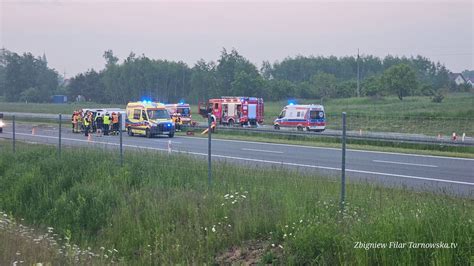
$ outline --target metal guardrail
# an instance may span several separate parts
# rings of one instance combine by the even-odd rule
[[[400,142],[418,144],[428,144],[450,146],[474,146],[474,139],[469,138],[464,141],[459,140],[453,141],[449,138],[440,138],[422,135],[378,132],[369,132],[361,134],[359,132],[349,131],[347,133],[347,138],[351,139],[371,141]],[[340,138],[342,137],[342,131],[336,130],[327,130],[323,132],[316,132],[298,131],[289,129],[283,130],[276,130],[268,128],[245,128],[237,127],[219,126],[216,131],[234,131],[239,132],[269,134],[291,136],[313,137],[317,138],[317,137]],[[197,126],[193,128],[205,129],[205,126]]]
[[[347,131],[347,138],[349,139],[371,141],[399,142],[403,143],[422,144],[428,144],[444,146],[474,146],[474,138],[467,138],[463,141],[460,140],[454,141],[450,138],[444,137],[440,138],[418,134],[410,134],[387,132],[366,132],[362,133],[354,131]],[[240,127],[218,126],[217,131],[241,132],[263,134],[269,134],[291,136],[317,137],[340,138],[342,137],[342,131],[328,129],[323,132],[315,132],[299,131],[287,128],[283,128],[279,130],[275,130],[269,126],[262,126],[257,128],[245,127]],[[58,121],[58,114],[30,113],[21,113],[3,112],[5,120],[14,115],[18,118],[50,120]],[[207,126],[196,125],[196,126],[190,128],[195,128],[205,130]],[[70,116],[62,116],[62,121],[70,121]]]

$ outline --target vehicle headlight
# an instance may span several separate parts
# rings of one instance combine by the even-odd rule
[[[4,123],[1,119],[0,121],[0,127],[4,127],[5,124]]]

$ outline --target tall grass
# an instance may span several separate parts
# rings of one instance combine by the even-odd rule
[[[473,251],[474,219],[474,204],[472,199],[452,198],[448,196],[379,187],[368,184],[347,184],[347,205],[342,213],[339,208],[339,183],[319,175],[286,170],[276,166],[272,168],[240,166],[225,162],[214,163],[212,186],[208,186],[206,163],[196,158],[183,155],[169,155],[147,152],[126,152],[124,166],[119,168],[117,156],[107,151],[75,149],[63,151],[61,159],[57,156],[55,148],[23,144],[16,154],[9,153],[2,142],[0,158],[0,182],[2,189],[0,196],[0,209],[24,219],[25,223],[41,228],[52,226],[60,234],[69,236],[71,242],[83,247],[91,246],[96,250],[103,246],[114,248],[127,264],[192,264],[215,263],[217,255],[234,246],[242,245],[248,240],[262,241],[281,249],[281,255],[276,258],[277,262],[285,264],[417,264],[422,265],[433,264],[468,265]],[[458,247],[451,249],[354,249],[354,241],[369,242],[438,242],[457,243]],[[266,260],[272,257],[270,248],[264,251]]]

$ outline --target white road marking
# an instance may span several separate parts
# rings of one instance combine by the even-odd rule
[[[373,160],[373,162],[386,163],[391,164],[408,165],[413,166],[430,167],[435,168],[439,166],[433,165],[421,164],[409,163],[399,162],[389,161],[377,160]]]
[[[155,140],[155,142],[159,143],[163,143],[167,144],[168,142],[168,140]],[[172,144],[182,144],[182,142],[175,141],[171,141]]]
[[[474,183],[468,182],[451,180],[431,178],[414,176],[406,175],[385,173],[351,169],[346,169],[347,172],[362,173],[367,174],[387,176],[400,177],[410,179],[430,181],[465,185],[474,186]],[[247,158],[237,157],[222,155],[212,155],[212,157],[221,158],[232,159],[253,162],[259,162],[273,164],[294,166],[330,170],[341,171],[341,168],[330,167],[313,165],[309,165],[265,160]],[[93,143],[110,145],[119,146],[119,143],[104,142],[83,140],[80,139],[62,138],[64,140]],[[163,151],[168,151],[168,149],[134,145],[127,144],[123,144],[124,147],[138,148],[145,149]],[[189,152],[183,151],[173,150],[173,152],[196,155],[207,156],[209,155],[207,153]],[[52,136],[38,135],[34,135],[22,133],[15,133],[20,135],[36,137],[45,138],[50,138],[57,139],[57,137]]]
[[[472,158],[450,157],[446,156],[426,155],[419,154],[401,153],[393,152],[373,151],[367,150],[347,149],[347,151],[354,152],[367,153],[386,154],[397,155],[408,156],[421,157],[441,159],[464,160],[470,161],[474,161],[474,159]],[[339,151],[342,149],[338,148],[322,147],[308,146],[292,144],[272,143],[263,142],[245,141],[238,140],[218,139],[213,139],[213,141],[229,142],[246,143],[253,144],[268,145],[277,146],[292,147],[312,149],[316,149],[331,150]],[[206,140],[207,142],[207,138],[195,137],[185,136],[181,136],[184,138],[188,138]]]
[[[270,153],[275,153],[282,154],[285,152],[277,151],[264,150],[254,149],[243,148],[240,150],[251,151],[259,152]]]

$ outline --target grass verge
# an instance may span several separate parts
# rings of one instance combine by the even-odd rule
[[[114,248],[124,264],[197,264],[228,263],[221,260],[223,254],[252,241],[262,242],[259,262],[287,264],[346,264],[365,265],[369,264],[466,265],[472,260],[474,205],[472,199],[452,198],[446,195],[414,192],[405,190],[384,188],[369,184],[347,184],[347,206],[341,213],[338,203],[340,184],[318,175],[304,174],[275,167],[271,169],[237,166],[224,162],[214,164],[212,185],[208,186],[206,162],[192,157],[145,152],[126,152],[124,167],[117,166],[117,156],[103,150],[66,149],[59,160],[54,147],[19,144],[16,155],[9,152],[4,142],[0,142],[3,151],[0,155],[0,182],[2,189],[0,196],[0,209],[24,220],[26,224],[39,228],[54,227],[55,232],[67,237],[71,243],[98,250],[102,247]],[[353,248],[358,243],[385,243],[387,248]],[[409,248],[410,243],[437,243],[438,247]],[[406,243],[406,248],[389,248],[390,242]],[[446,244],[451,248],[439,248],[441,242]],[[229,261],[239,263],[246,261]]]

